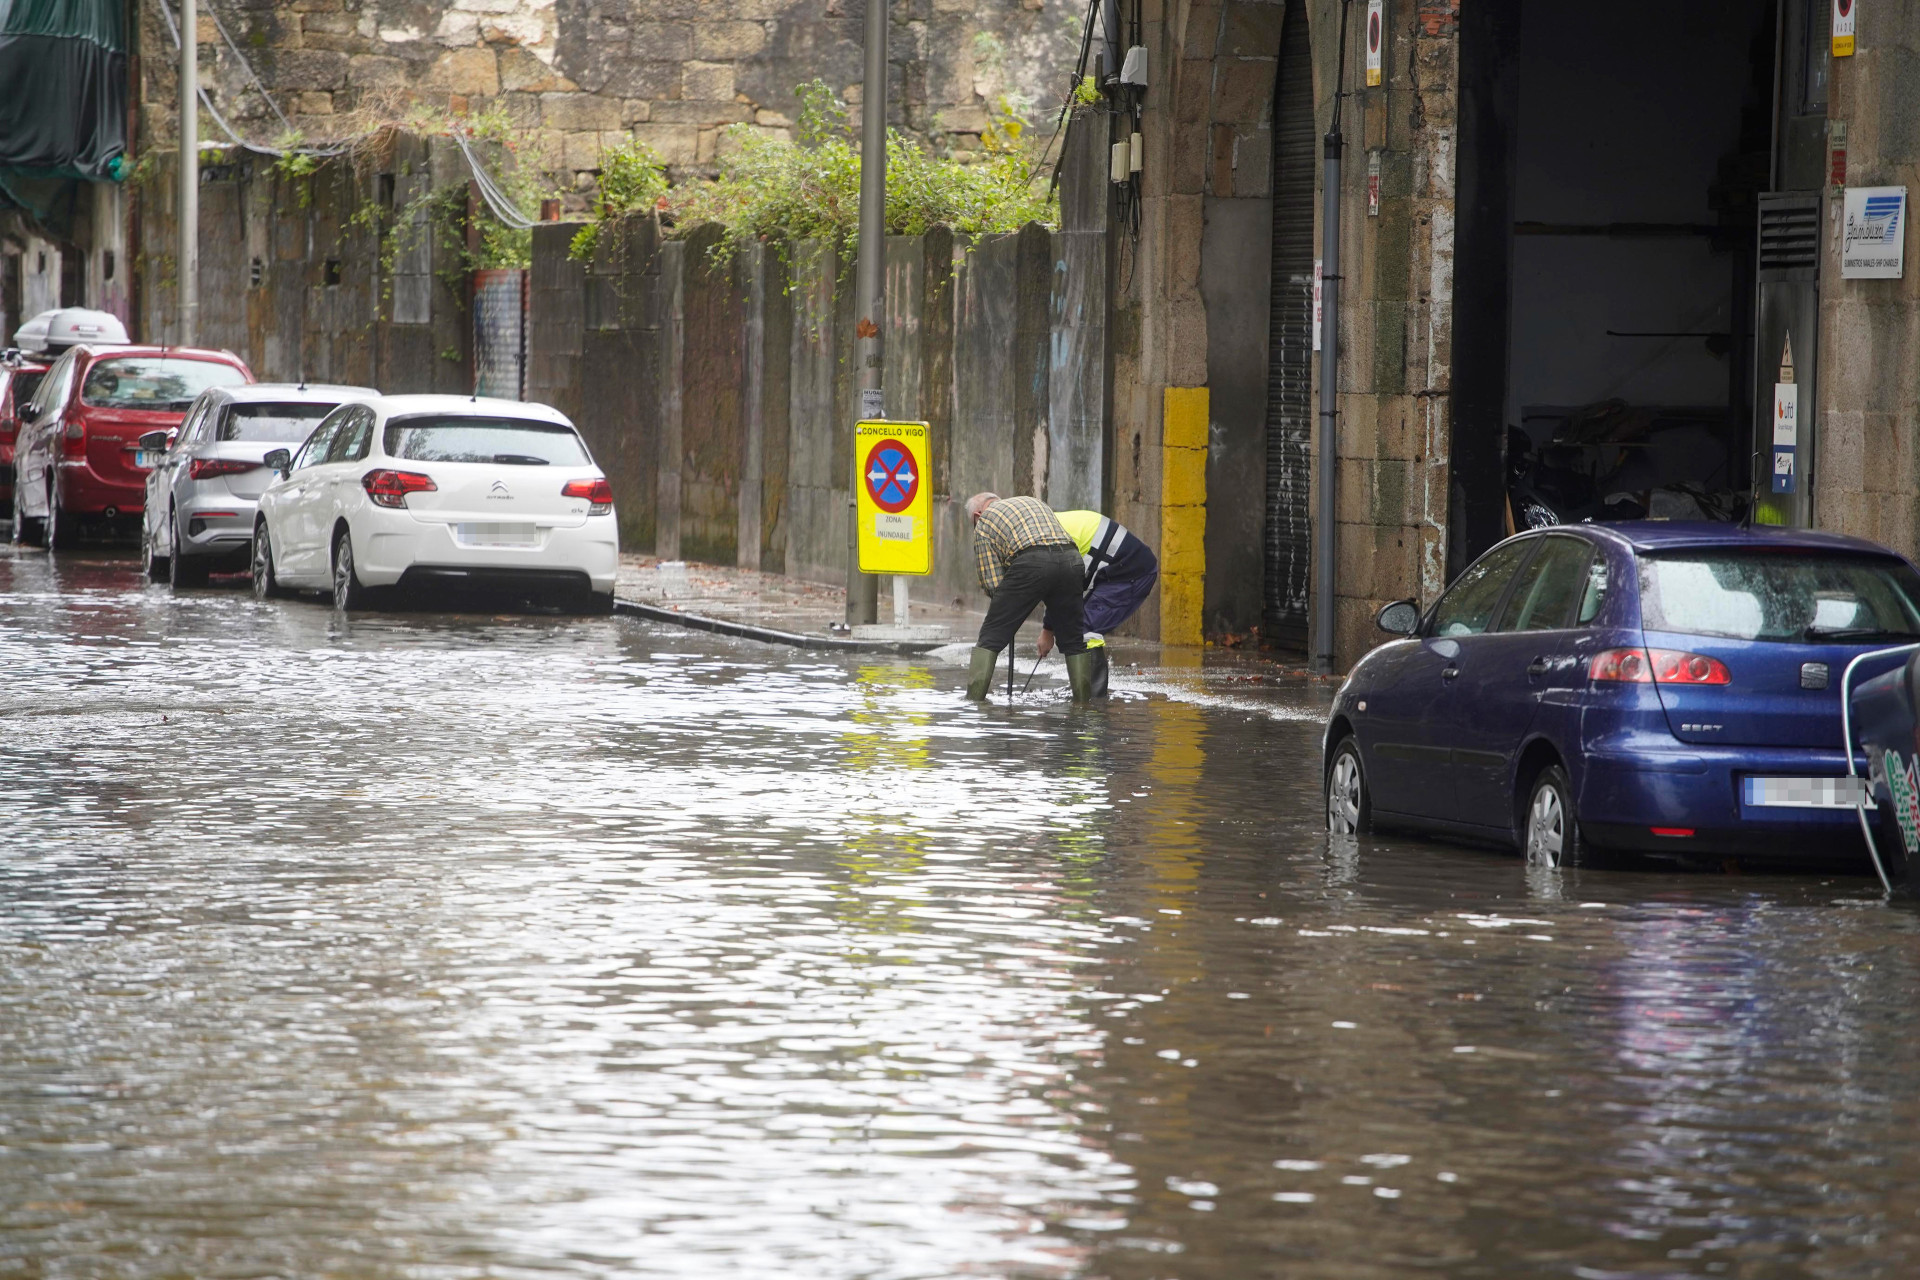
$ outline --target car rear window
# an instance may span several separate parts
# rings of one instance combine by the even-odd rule
[[[46,370],[15,372],[12,378],[13,402],[18,412],[24,412],[46,374]]]
[[[1646,629],[1748,640],[1805,643],[1841,643],[1920,638],[1920,575],[1902,561],[1883,557],[1816,554],[1726,552],[1711,550],[1642,557],[1640,564],[1642,620]]]
[[[175,357],[121,357],[98,361],[89,368],[82,386],[82,404],[93,407],[185,411],[201,392],[212,387],[242,384],[247,378],[241,370],[229,364]]]
[[[286,443],[304,441],[318,421],[337,406],[325,403],[294,402],[290,403],[252,403],[231,405],[221,423],[216,438],[221,441]]]
[[[384,450],[392,458],[426,462],[488,463],[502,465],[533,465],[583,466],[591,463],[583,442],[569,426],[538,421],[503,417],[446,415],[409,417],[390,421],[384,431]]]

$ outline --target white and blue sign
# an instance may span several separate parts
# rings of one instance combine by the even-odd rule
[[[1773,454],[1772,492],[1776,494],[1792,494],[1796,489],[1797,415],[1797,383],[1776,383],[1774,400],[1772,440]]]
[[[1844,191],[1841,264],[1841,277],[1851,279],[1897,279],[1902,277],[1906,218],[1907,188],[1901,187],[1848,188]]]

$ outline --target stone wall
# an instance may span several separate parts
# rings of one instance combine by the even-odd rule
[[[1272,200],[1272,115],[1285,0],[1146,0],[1144,32],[1152,81],[1144,104],[1140,234],[1115,238],[1111,500],[1119,518],[1168,549],[1157,616],[1162,640],[1197,644],[1203,635],[1242,631],[1260,622]],[[1347,666],[1372,644],[1371,614],[1381,602],[1403,596],[1434,599],[1446,576],[1458,11],[1454,0],[1389,5],[1382,85],[1365,87],[1359,46],[1366,6],[1352,6],[1344,156],[1337,513],[1336,666]],[[1307,0],[1316,142],[1330,122],[1338,63],[1340,0]],[[1181,389],[1205,390],[1206,456],[1204,487],[1188,474],[1188,418],[1200,403]],[[1366,195],[1369,152],[1381,156],[1380,212],[1369,217]]]
[[[1920,250],[1911,229],[1913,202],[1920,194],[1920,0],[1890,0],[1858,11],[1855,55],[1832,60],[1828,117],[1847,122],[1847,181],[1853,186],[1906,186],[1909,197],[1904,278],[1897,280],[1842,280],[1840,273],[1841,210],[1838,195],[1829,196],[1821,270],[1817,437],[1815,441],[1814,521],[1820,527],[1871,538],[1913,557],[1920,552],[1920,379]]]
[[[378,228],[423,185],[465,187],[464,160],[450,143],[395,135],[359,164],[329,163],[307,176],[293,177],[242,151],[202,153],[198,346],[232,349],[246,360],[260,380],[310,380],[372,385],[391,392],[466,392],[472,388],[472,323],[456,253],[434,236],[421,232],[395,260],[397,280],[383,274]],[[141,221],[140,251],[134,268],[141,283],[129,331],[137,342],[179,342],[176,193],[172,156],[163,156],[135,193]]]
[[[552,403],[575,418],[615,486],[625,547],[661,555],[749,566],[827,582],[844,581],[855,403],[852,384],[852,263],[833,244],[812,241],[716,253],[717,232],[706,228],[683,240],[663,240],[653,219],[644,216],[603,235],[592,265],[567,259],[573,223],[536,228],[527,398]],[[975,582],[963,500],[973,492],[1036,493],[1059,505],[1077,504],[1099,480],[1042,466],[1050,438],[1076,439],[1085,422],[1079,388],[1105,385],[1104,344],[1080,341],[1074,302],[1104,314],[1103,284],[1085,284],[1073,235],[1031,225],[1017,233],[965,243],[944,229],[888,239],[885,406],[890,417],[929,421],[936,571],[912,584],[921,603],[985,605]]]
[[[251,141],[270,142],[286,128],[255,84],[249,66],[278,107],[309,140],[349,135],[376,118],[400,118],[410,100],[471,111],[502,103],[517,126],[533,132],[546,167],[579,175],[595,170],[604,143],[635,136],[684,172],[711,166],[735,123],[784,134],[798,112],[793,87],[818,77],[853,103],[859,101],[864,0],[298,0],[280,4],[204,0],[199,10],[203,75],[222,111]],[[942,150],[977,152],[991,113],[1006,103],[1047,119],[1066,88],[1078,49],[1082,0],[892,0],[890,119]],[[157,9],[141,6],[141,126],[148,143],[172,139],[177,57]]]

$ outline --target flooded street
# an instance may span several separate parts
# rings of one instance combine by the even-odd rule
[[[1911,1048],[1920,934],[1911,908],[1881,906],[1866,878],[1531,870],[1514,857],[1411,840],[1332,841],[1321,830],[1318,751],[1325,689],[1230,701],[1135,695],[1088,712],[1056,692],[1014,710],[965,704],[962,672],[899,660],[830,657],[618,619],[339,614],[310,601],[256,604],[240,583],[174,597],[124,556],[3,551],[0,573],[0,1277],[77,1277],[1407,1277],[1906,1276],[1920,1271],[1920,1067]]]

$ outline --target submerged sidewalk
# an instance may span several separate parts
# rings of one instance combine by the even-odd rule
[[[985,614],[977,611],[913,604],[912,623],[946,625],[952,630],[948,641],[905,642],[863,641],[835,630],[844,620],[844,588],[752,570],[685,561],[684,571],[662,570],[655,556],[623,554],[616,593],[619,612],[700,630],[811,649],[894,653],[962,667]],[[1152,641],[1113,637],[1110,641],[1114,688],[1159,692],[1180,700],[1242,706],[1267,712],[1323,706],[1339,683],[1337,678],[1312,676],[1299,656],[1245,648],[1164,646]],[[1033,647],[1039,633],[1037,615],[1022,628],[1014,644],[1021,681],[1034,667]],[[1039,665],[1039,680],[1064,683],[1064,666],[1057,653]],[[882,597],[881,617],[890,617],[890,600]]]

